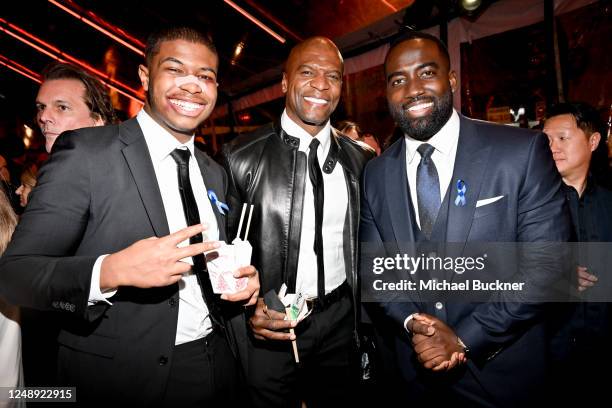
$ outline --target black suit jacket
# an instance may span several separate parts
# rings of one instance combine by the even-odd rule
[[[458,147],[449,191],[451,195],[444,234],[446,242],[462,243],[473,242],[560,242],[569,239],[570,223],[561,188],[561,180],[553,162],[545,135],[510,127],[472,120],[461,117]],[[447,323],[470,348],[469,369],[459,373],[450,384],[476,404],[514,405],[530,399],[545,375],[545,341],[542,320],[544,304],[510,302],[503,294],[493,295],[488,303],[445,303],[441,309],[420,301],[418,292],[411,302],[389,302],[380,304],[383,315],[394,325],[398,365],[405,379],[411,381],[426,374],[420,371],[403,324],[406,317],[415,312],[425,312],[436,316]],[[361,241],[377,245],[385,244],[401,248],[403,243],[416,242],[414,217],[406,173],[405,143],[403,137],[380,156],[369,163],[364,171],[360,233]],[[561,264],[546,259],[525,267],[524,275],[554,279]],[[468,185],[465,207],[454,205],[456,192],[455,183],[460,178]],[[488,205],[476,207],[477,201],[500,196],[504,197]],[[481,395],[463,381],[468,377],[477,381],[476,389],[485,388]]]
[[[40,309],[57,310],[63,314],[60,335],[59,372],[63,384],[78,386],[78,395],[146,404],[158,401],[163,395],[172,357],[178,317],[178,285],[151,289],[121,287],[111,300],[112,306],[102,303],[87,307],[92,269],[97,258],[120,250],[141,239],[153,236],[162,237],[169,233],[162,200],[146,142],[135,118],[118,125],[83,129],[62,134],[57,140],[48,163],[41,170],[39,180],[11,243],[0,263],[0,291],[11,303]],[[215,191],[220,201],[225,201],[227,182],[224,170],[206,155],[196,149],[196,158],[207,188]],[[225,219],[213,206],[220,232],[220,239],[225,239]]]

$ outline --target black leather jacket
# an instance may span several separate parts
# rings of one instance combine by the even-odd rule
[[[252,263],[260,272],[261,296],[271,289],[278,291],[283,283],[287,283],[289,294],[295,290],[305,184],[307,180],[307,155],[298,151],[299,139],[289,135],[277,123],[264,126],[252,133],[239,136],[231,143],[224,146],[223,163],[230,178],[230,184],[227,197],[230,208],[228,227],[230,240],[235,237],[243,203],[254,204],[253,216],[248,239],[253,247]],[[347,137],[332,130],[330,149],[322,171],[330,173],[337,164],[343,167],[348,189],[348,209],[344,232],[344,254],[348,283],[351,288],[357,317],[359,296],[358,273],[358,236],[360,193],[360,178],[363,166],[374,155]]]

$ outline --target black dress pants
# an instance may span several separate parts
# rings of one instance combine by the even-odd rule
[[[309,408],[351,406],[352,396],[356,394],[357,377],[350,359],[354,356],[353,337],[353,306],[349,295],[347,294],[330,305],[325,309],[312,314],[299,324],[295,329],[300,360],[300,365],[295,364],[291,342],[285,341],[261,341],[252,339],[249,346],[248,380],[249,384],[249,391],[253,406],[265,408],[282,407],[300,407],[301,401],[305,401]]]
[[[162,406],[167,407],[231,407],[238,406],[241,399],[245,399],[246,387],[240,387],[240,379],[238,365],[223,334],[214,332],[204,338],[176,346],[174,350],[169,377]]]

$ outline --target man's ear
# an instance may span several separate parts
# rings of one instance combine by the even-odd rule
[[[457,91],[457,76],[455,71],[451,70],[449,73],[449,81],[451,89],[453,93]]]
[[[282,80],[281,83],[282,91],[284,94],[286,93],[288,88],[287,87],[288,83],[287,76],[285,72],[283,72]]]
[[[148,91],[149,85],[149,71],[148,69],[145,65],[141,64],[138,67],[138,75],[140,79],[142,86],[145,91]]]
[[[601,140],[601,134],[598,132],[594,132],[589,138],[590,149],[591,151],[592,152],[596,150]]]

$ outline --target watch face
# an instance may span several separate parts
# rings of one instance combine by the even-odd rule
[[[463,341],[458,337],[457,338],[457,342],[459,346],[461,346],[466,354],[469,353],[469,349]]]

